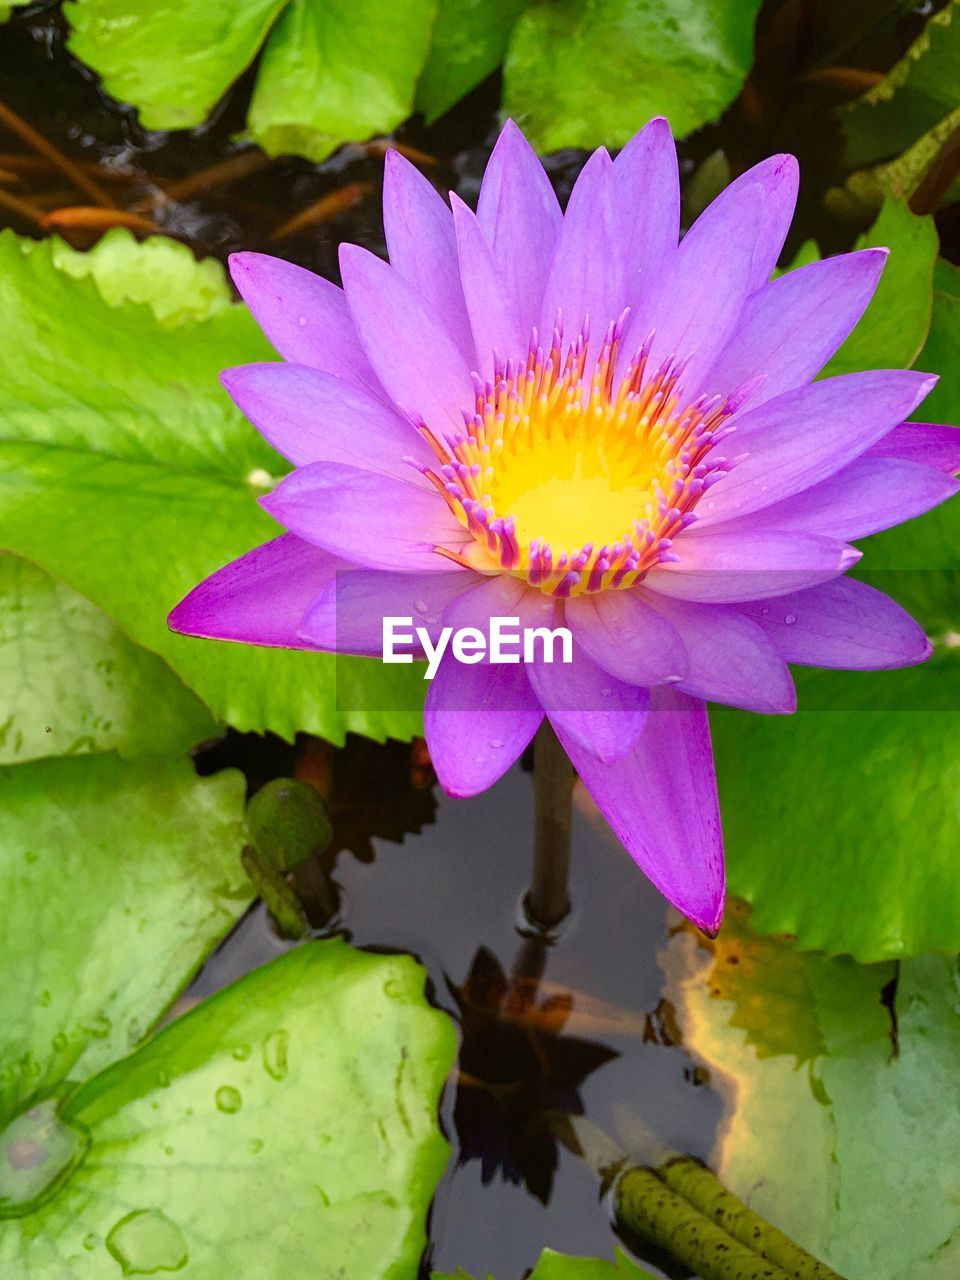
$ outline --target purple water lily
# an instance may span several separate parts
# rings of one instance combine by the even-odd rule
[[[517,758],[547,715],[594,800],[629,853],[669,900],[702,928],[718,927],[724,894],[722,842],[706,700],[786,714],[796,705],[788,663],[851,668],[894,667],[923,661],[931,647],[918,625],[885,595],[843,575],[860,556],[849,542],[924,512],[958,490],[960,431],[906,422],[935,380],[914,371],[864,372],[812,381],[855,326],[875,290],[887,253],[873,248],[817,262],[770,280],[792,216],[798,177],[794,158],[776,155],[734,180],[679,241],[679,186],[675,148],[666,121],[657,119],[612,159],[602,148],[588,159],[563,214],[542,166],[516,126],[507,123],[487,165],[476,214],[453,195],[453,208],[397,153],[387,155],[383,213],[390,264],[352,244],[341,248],[343,289],[296,266],[254,253],[232,258],[233,279],[283,360],[226,371],[225,387],[249,419],[295,468],[262,503],[287,532],[216,572],[170,614],[175,631],[248,643],[381,655],[383,616],[410,616],[431,635],[442,626],[486,628],[492,615],[571,629],[574,662],[464,665],[447,652],[427,693],[424,730],[440,782],[453,795],[470,796],[493,784]]]

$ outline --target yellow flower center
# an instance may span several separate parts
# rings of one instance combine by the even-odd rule
[[[616,381],[619,323],[611,326],[588,379],[586,375],[587,339],[582,333],[561,360],[561,335],[557,331],[549,354],[533,344],[524,362],[508,362],[489,384],[478,382],[475,408],[465,415],[465,429],[442,440],[422,428],[438,457],[438,467],[426,472],[474,541],[463,554],[437,549],[481,572],[509,572],[558,597],[635,585],[652,566],[675,558],[669,549],[674,535],[694,518],[693,509],[703,491],[727,469],[723,459],[706,459],[723,432],[721,424],[744,397],[701,399],[683,405],[682,364],[671,359],[647,377],[649,340]]]

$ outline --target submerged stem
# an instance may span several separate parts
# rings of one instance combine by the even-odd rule
[[[556,926],[570,911],[569,880],[573,768],[548,721],[544,720],[536,736],[534,747],[535,813],[534,853],[531,886],[525,900],[526,911],[533,924],[546,931]]]

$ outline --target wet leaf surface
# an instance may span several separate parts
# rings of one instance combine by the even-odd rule
[[[124,762],[107,753],[96,757],[44,761],[0,769],[0,891],[4,904],[4,978],[0,1001],[0,1117],[7,1121],[21,1108],[59,1088],[67,1078],[80,1079],[129,1051],[162,1014],[250,902],[252,892],[238,861],[242,838],[242,780],[235,772],[198,780],[188,760]]]
[[[411,958],[364,955],[338,940],[305,945],[274,961],[167,1027],[138,1051],[86,1083],[61,1110],[60,1123],[88,1135],[85,1155],[51,1200],[5,1224],[0,1237],[0,1261],[22,1280],[47,1280],[52,1275],[88,1280],[171,1272],[217,1277],[250,1270],[279,1279],[309,1273],[321,1280],[395,1280],[414,1276],[425,1243],[426,1209],[449,1149],[437,1126],[436,1104],[456,1047],[450,1020],[425,1005],[422,970]]]

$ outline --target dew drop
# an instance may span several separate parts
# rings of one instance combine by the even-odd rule
[[[414,609],[421,615],[426,613],[429,607],[427,602],[423,600],[414,600]]]
[[[385,981],[383,988],[383,992],[388,998],[395,999],[401,998],[403,994],[403,989],[399,980],[395,978],[390,978]]]
[[[52,1038],[52,1047],[54,1051],[58,1053],[62,1052],[68,1047],[69,1041],[67,1035],[63,1032],[59,1032]]]
[[[491,739],[489,744],[492,749],[497,750],[501,749],[504,745],[504,740],[495,738]]]
[[[242,1096],[237,1089],[230,1086],[222,1086],[215,1093],[215,1103],[219,1111],[228,1114],[234,1114],[242,1108]]]
[[[612,694],[612,689],[608,687],[605,687],[600,690],[601,697],[610,697]]]
[[[159,1209],[141,1209],[128,1214],[113,1226],[106,1239],[107,1249],[120,1266],[124,1276],[153,1275],[162,1272],[176,1272],[185,1268],[189,1257],[186,1242],[178,1226]]]
[[[257,1138],[250,1140],[249,1147],[250,1152],[255,1155],[260,1153],[264,1148],[264,1140]]]
[[[305,327],[307,322],[307,317],[300,315],[297,322],[299,327]]]
[[[98,1242],[98,1238],[96,1234],[91,1232],[85,1236],[82,1243],[85,1250],[92,1251],[97,1247]]]
[[[769,607],[764,606],[761,610],[762,615],[765,616],[769,615],[770,611]]]
[[[50,1199],[84,1159],[90,1144],[89,1134],[81,1126],[66,1122],[57,1115],[57,1099],[48,1099],[14,1118],[0,1133],[0,1219],[21,1217],[33,1212]]]
[[[241,1044],[234,1047],[232,1051],[233,1058],[239,1061],[245,1061],[250,1057],[252,1050],[250,1045],[246,1044]]]
[[[791,626],[795,624],[797,620],[796,614],[787,614],[784,618],[784,622],[786,626]]]
[[[112,1028],[112,1024],[110,1019],[106,1015],[100,1014],[91,1019],[84,1029],[95,1039],[104,1039],[109,1035]]]
[[[263,1044],[262,1057],[264,1070],[275,1080],[280,1081],[286,1077],[288,1070],[288,1059],[289,1033],[283,1029],[278,1029],[267,1036]]]

